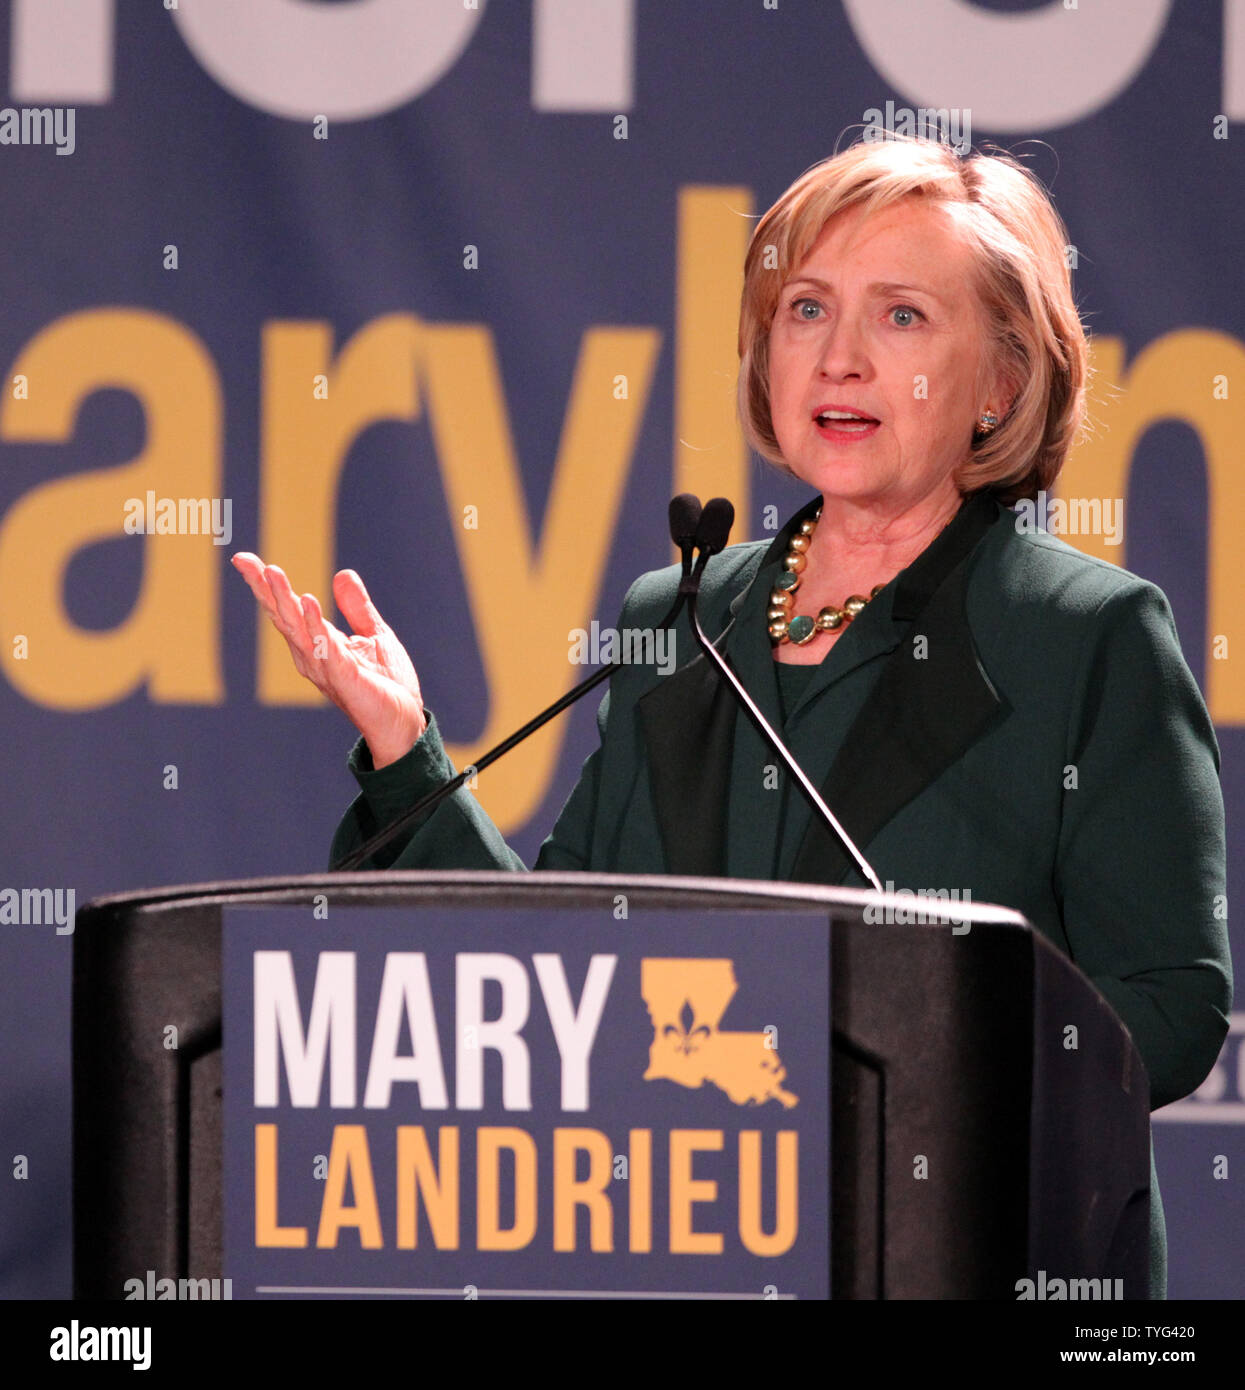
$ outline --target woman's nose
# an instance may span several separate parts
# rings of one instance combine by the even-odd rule
[[[861,330],[853,321],[841,316],[838,321],[827,327],[821,347],[819,366],[825,376],[840,379],[851,376],[866,376],[869,369],[867,349]]]

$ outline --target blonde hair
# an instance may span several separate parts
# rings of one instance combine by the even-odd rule
[[[1014,400],[992,433],[973,439],[970,455],[954,476],[962,494],[988,488],[1006,503],[1035,495],[1055,480],[1084,422],[1088,371],[1088,342],[1072,294],[1067,229],[1039,180],[1007,153],[959,155],[952,146],[931,139],[897,135],[878,141],[860,140],[848,149],[813,166],[792,184],[757,224],[747,251],[740,317],[738,407],[745,438],[759,454],[788,472],[773,427],[770,409],[768,339],[781,288],[807,256],[830,218],[848,207],[862,206],[866,217],[907,197],[925,198],[947,208],[963,228],[975,253],[977,293],[989,329],[981,357],[981,395],[991,367],[999,369]]]

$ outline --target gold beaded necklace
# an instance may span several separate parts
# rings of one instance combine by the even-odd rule
[[[841,607],[824,606],[815,618],[794,613],[795,594],[801,582],[801,575],[807,564],[806,554],[821,514],[820,507],[813,518],[804,520],[791,540],[783,562],[784,570],[779,576],[772,591],[767,615],[771,642],[776,646],[786,642],[802,646],[822,631],[834,631],[853,620],[886,585],[875,585],[867,598],[858,594],[849,595]]]
[[[769,636],[774,647],[785,642],[803,646],[821,631],[834,631],[854,620],[870,601],[882,591],[884,584],[875,585],[867,598],[858,594],[849,595],[841,607],[828,606],[821,609],[816,618],[794,614],[794,596],[799,587],[801,575],[807,564],[805,555],[823,510],[819,507],[814,516],[802,522],[798,531],[791,539],[784,561],[784,569],[777,579],[770,595],[770,604],[767,614]],[[955,518],[954,514],[942,527],[944,532]]]

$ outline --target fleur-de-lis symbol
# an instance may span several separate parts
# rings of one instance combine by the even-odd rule
[[[710,1029],[704,1024],[694,1026],[695,1015],[689,1001],[685,1000],[679,1014],[679,1026],[666,1025],[663,1033],[667,1036],[674,1033],[676,1039],[675,1046],[677,1050],[685,1054],[689,1054],[697,1050],[700,1041],[707,1040],[710,1035]]]

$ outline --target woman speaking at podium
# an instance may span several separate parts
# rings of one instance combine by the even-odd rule
[[[1192,1092],[1210,1071],[1226,1032],[1232,982],[1226,928],[1224,817],[1214,728],[1180,649],[1167,599],[1156,586],[1025,524],[1011,506],[1050,490],[1083,423],[1088,347],[1072,294],[1063,223],[1040,184],[1015,160],[908,138],[859,143],[800,176],[758,223],[747,251],[739,333],[741,423],[752,447],[816,493],[773,541],[728,546],[705,570],[699,607],[703,624],[836,815],[887,885],[943,888],[1019,910],[1091,979],[1130,1029],[1150,1076],[1152,1110]],[[601,739],[537,858],[536,869],[706,874],[864,886],[855,864],[776,767],[776,759],[697,648],[682,614],[676,626],[677,670],[663,677],[652,665],[620,665],[597,715]],[[352,570],[336,574],[333,594],[354,635],[327,623],[315,596],[296,596],[280,568],[242,554],[234,562],[289,645],[296,667],[347,714],[361,734],[349,761],[361,790],[336,831],[335,863],[455,774],[409,658]],[[365,867],[525,869],[470,791],[459,789]],[[628,591],[618,629],[656,629],[678,589],[678,566],[640,576]],[[1152,1187],[1151,1283],[1163,1294],[1165,1233],[1156,1184]]]

